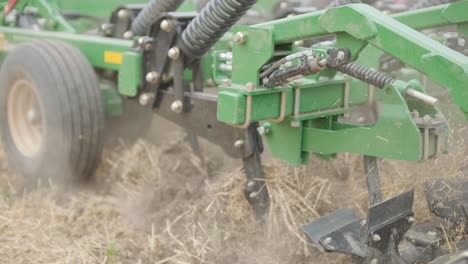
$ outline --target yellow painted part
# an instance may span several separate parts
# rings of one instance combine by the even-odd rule
[[[123,54],[119,52],[105,51],[104,54],[104,61],[105,63],[114,64],[122,64],[123,58]]]

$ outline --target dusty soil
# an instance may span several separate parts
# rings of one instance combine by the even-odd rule
[[[0,156],[0,263],[172,263],[176,264],[189,263],[253,263],[339,263],[347,259],[339,256],[325,256],[312,247],[298,229],[301,225],[339,207],[351,206],[361,215],[365,214],[367,197],[361,159],[358,155],[341,155],[334,161],[312,160],[309,166],[294,168],[274,159],[266,159],[267,184],[272,197],[271,211],[264,222],[257,222],[242,193],[244,181],[239,162],[225,157],[219,149],[203,143],[204,163],[192,153],[181,131],[175,130],[154,143],[141,140],[131,146],[121,143],[107,150],[94,182],[83,186],[59,183],[52,180],[25,179],[9,170],[4,157]],[[466,123],[460,121],[461,115],[448,101],[444,107],[451,124],[451,153],[423,163],[414,163],[385,160],[380,162],[383,176],[384,191],[387,198],[415,187],[417,191],[415,209],[419,222],[431,217],[427,212],[421,185],[437,176],[443,177],[455,174],[460,167],[467,164]],[[346,164],[350,166],[349,176],[345,176]]]

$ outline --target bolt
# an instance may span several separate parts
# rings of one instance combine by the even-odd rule
[[[298,128],[296,127],[300,127],[300,122],[298,121],[292,121],[291,123],[291,127]]]
[[[153,101],[155,97],[154,93],[144,93],[140,95],[139,99],[139,103],[143,106],[147,106]]]
[[[378,264],[379,263],[378,259],[375,259],[375,258],[371,260],[370,263],[371,264]]]
[[[167,32],[171,32],[173,30],[174,26],[174,22],[172,20],[168,20],[166,19],[161,22],[160,27],[161,29]]]
[[[256,192],[252,192],[251,194],[250,192],[249,198],[253,199],[254,198],[259,194]]]
[[[179,100],[177,100],[173,102],[170,107],[171,107],[171,110],[176,113],[181,113],[183,110],[183,103]]]
[[[374,242],[379,242],[381,240],[381,236],[377,234],[374,234],[372,239],[373,239]]]
[[[411,224],[415,223],[416,219],[413,217],[409,217],[408,219],[408,223]]]
[[[280,4],[280,8],[283,9],[289,8],[288,7],[288,3],[287,2],[283,2]]]
[[[343,60],[344,59],[346,54],[345,53],[344,51],[338,51],[337,56],[338,60]]]
[[[147,51],[152,51],[153,50],[153,46],[151,42],[149,42],[144,45],[144,50]]]
[[[413,110],[411,113],[413,118],[419,118],[420,114],[419,113],[417,110]]]
[[[179,58],[180,54],[180,49],[177,47],[172,47],[174,48],[169,49],[168,53],[168,57],[173,60],[177,60]]]
[[[333,239],[330,237],[326,237],[323,242],[324,244],[328,245],[332,243]]]
[[[264,135],[266,133],[266,129],[262,126],[261,126],[257,128],[257,132],[261,135]]]
[[[250,82],[245,85],[247,86],[245,86],[248,91],[252,91],[255,90],[256,87],[254,83]]]
[[[255,181],[250,181],[247,183],[247,187],[249,188],[253,188],[255,185]]]
[[[362,220],[360,223],[360,224],[362,227],[366,225],[367,223],[367,221],[366,220]]]
[[[215,81],[214,80],[210,78],[210,80],[209,78],[206,82],[207,86],[212,87],[216,86],[215,85]]]
[[[246,41],[246,36],[245,34],[241,32],[237,32],[234,36],[233,40],[235,40],[233,41],[239,44],[244,44]]]
[[[139,45],[143,45],[145,40],[145,39],[146,38],[142,37],[138,39],[138,43]]]
[[[427,124],[431,124],[431,120],[432,120],[431,116],[427,115],[426,114],[423,118],[423,120],[424,124],[429,125]]]
[[[223,79],[221,82],[222,86],[230,86],[232,83],[233,82],[229,79]]]
[[[106,23],[106,24],[101,25],[101,31],[104,32],[105,35],[108,36],[112,34],[112,29],[113,25],[111,24]]]
[[[117,13],[119,19],[125,19],[129,17],[129,13],[128,10],[124,9],[122,9],[118,11],[118,15]]]
[[[234,146],[236,148],[240,148],[244,146],[244,141],[240,139],[240,140],[235,141]]]
[[[123,34],[123,38],[126,39],[132,39],[134,35],[135,34],[131,31],[127,31]]]
[[[303,47],[305,43],[304,42],[303,40],[297,40],[299,41],[295,41],[294,44],[296,47]]]
[[[458,44],[460,47],[464,47],[466,43],[465,39],[463,38],[459,38],[458,40]]]
[[[158,80],[160,76],[156,71],[152,71],[147,74],[145,78],[148,83],[150,83],[155,84]]]

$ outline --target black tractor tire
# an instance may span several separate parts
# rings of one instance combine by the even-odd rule
[[[80,50],[68,44],[57,41],[33,41],[17,46],[8,54],[0,69],[0,129],[2,142],[10,167],[27,177],[36,177],[57,179],[86,180],[93,176],[102,154],[104,125],[104,108],[97,76],[93,68]]]

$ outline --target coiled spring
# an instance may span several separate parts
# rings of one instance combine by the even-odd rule
[[[396,80],[391,77],[387,76],[383,74],[353,63],[349,63],[347,64],[341,65],[336,68],[337,70],[350,76],[380,88],[386,87],[384,86],[392,83]]]
[[[256,0],[212,0],[204,7],[199,15],[192,20],[182,35],[181,44],[181,48],[186,55],[192,57],[200,57],[208,51],[230,28],[233,25],[258,1]]]
[[[165,12],[175,11],[185,0],[151,0],[142,10],[138,15],[133,22],[131,26],[131,30],[134,35],[142,35],[146,33],[154,22]]]

